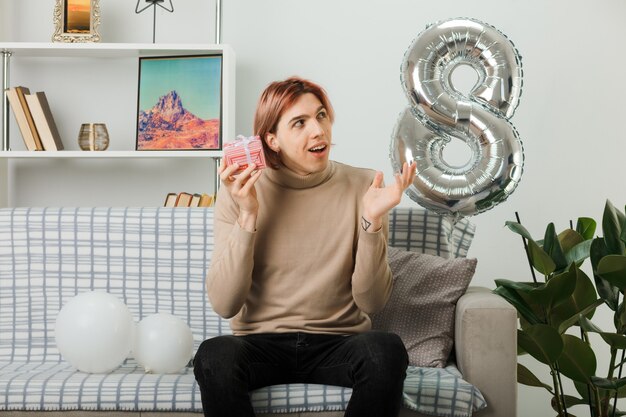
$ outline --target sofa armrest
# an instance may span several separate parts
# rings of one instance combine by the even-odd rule
[[[483,417],[492,416],[516,417],[517,413],[517,314],[515,308],[485,287],[470,287],[457,303],[455,323],[455,349],[457,365],[466,380],[476,386],[483,394],[488,404],[487,408],[478,414]]]

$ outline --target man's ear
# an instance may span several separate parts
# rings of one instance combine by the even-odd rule
[[[266,136],[265,140],[267,144],[273,151],[278,153],[280,149],[277,139],[275,134],[269,132]]]

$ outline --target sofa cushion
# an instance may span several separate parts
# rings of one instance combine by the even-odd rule
[[[473,276],[477,260],[464,258],[446,259],[436,256],[405,251],[395,248],[389,248],[388,255],[394,281],[391,297],[382,311],[371,316],[373,329],[397,333],[403,341],[408,351],[410,364],[415,366],[442,367],[447,363],[454,341],[454,323],[456,302],[465,292]]]
[[[475,233],[475,226],[466,218],[462,218],[453,224],[442,216],[421,208],[414,208],[396,207],[389,213],[389,246],[404,249],[409,251],[440,256],[446,258],[465,257],[468,251]]]
[[[487,404],[483,396],[476,387],[462,379],[462,375],[454,365],[450,365],[445,368],[424,368],[409,366],[403,389],[403,407],[423,414],[437,416],[471,417],[475,412],[485,408]],[[254,408],[257,413],[291,413],[311,411],[338,411],[345,410],[352,392],[351,388],[310,384],[291,384],[266,387],[252,392],[251,397]]]
[[[453,365],[449,365],[444,368],[415,367],[409,365],[403,389],[403,406],[411,410],[430,415],[439,416],[469,417],[474,413],[487,407],[485,399],[480,391],[471,384],[462,379],[460,371]]]
[[[191,368],[187,368],[176,374],[146,374],[134,360],[129,359],[119,368],[108,374],[90,374],[78,372],[65,362],[26,363],[20,362],[0,363],[0,410],[93,410],[202,412],[200,393]],[[485,400],[477,389],[462,379],[457,369],[451,366],[444,369],[429,369],[409,368],[404,385],[404,407],[437,416],[471,416],[473,412],[485,408]],[[309,384],[289,384],[262,388],[251,393],[252,403],[257,413],[292,413],[308,411],[332,411],[345,410],[352,392],[350,388]]]
[[[92,374],[79,372],[65,361],[29,362],[0,363],[0,410],[69,410],[170,411],[201,411],[200,395],[191,368],[186,368],[177,374],[146,374],[142,367],[130,358],[122,366],[107,374]]]

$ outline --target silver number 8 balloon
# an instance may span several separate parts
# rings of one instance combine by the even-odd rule
[[[456,219],[485,211],[504,201],[514,190],[521,179],[524,159],[522,144],[514,127],[509,121],[518,104],[522,88],[521,58],[511,41],[494,27],[473,19],[459,18],[435,23],[426,28],[413,42],[405,54],[401,69],[401,82],[411,105],[400,114],[392,136],[390,157],[395,171],[399,171],[405,161],[414,160],[418,166],[414,183],[406,190],[409,197],[426,208]],[[454,138],[464,141],[473,153],[471,159],[464,166],[453,166],[443,159],[443,148]],[[467,96],[453,87],[451,74],[460,65],[470,65],[478,74],[478,81]]]

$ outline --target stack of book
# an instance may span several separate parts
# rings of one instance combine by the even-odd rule
[[[205,193],[201,194],[193,194],[185,192],[178,193],[168,193],[165,200],[164,207],[211,207],[214,202],[214,196],[209,195]]]
[[[27,149],[38,151],[44,150],[49,151],[62,150],[63,147],[57,127],[51,112],[50,107],[44,92],[38,92],[31,94],[29,89],[25,87],[19,86],[7,89],[6,94],[20,131]]]

